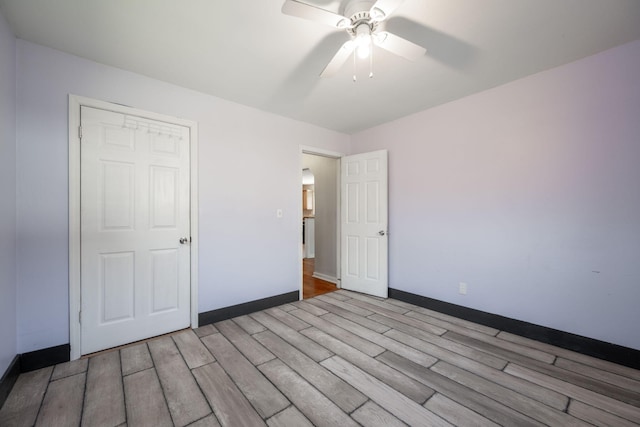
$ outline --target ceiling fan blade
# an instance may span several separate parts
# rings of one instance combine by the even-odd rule
[[[388,32],[380,32],[374,38],[375,44],[384,49],[399,56],[412,61],[417,59],[425,54],[426,49],[405,39]]]
[[[350,26],[350,20],[343,16],[311,5],[294,0],[286,0],[281,9],[283,13],[293,16],[324,24],[338,28],[345,28]]]
[[[378,0],[371,8],[371,15],[376,21],[380,21],[388,18],[403,1],[404,0]],[[382,16],[374,10],[382,11]]]
[[[353,52],[355,47],[354,41],[350,40],[343,44],[328,64],[320,74],[321,77],[330,77],[337,73],[342,66]]]

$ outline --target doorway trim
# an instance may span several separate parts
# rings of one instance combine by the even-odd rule
[[[189,128],[190,140],[190,232],[192,241],[190,245],[191,254],[190,259],[190,319],[192,328],[198,328],[198,179],[198,130],[196,122],[157,113],[150,112],[126,106],[75,95],[69,93],[69,142],[68,182],[69,190],[69,246],[68,250],[69,260],[69,324],[70,360],[77,360],[81,355],[81,327],[80,323],[81,295],[80,254],[81,236],[80,207],[81,196],[80,187],[80,168],[81,164],[80,149],[80,109],[84,106],[125,114],[133,115],[158,121],[163,121]]]
[[[302,183],[302,176],[303,154],[307,154],[326,157],[338,160],[336,187],[336,195],[337,199],[336,204],[336,270],[337,287],[341,289],[341,197],[341,173],[340,162],[342,157],[346,156],[345,153],[328,150],[311,146],[300,145],[299,164],[299,178],[298,182]],[[299,299],[303,300],[303,252],[300,248],[298,260],[299,284],[300,284]],[[298,209],[298,218],[299,230],[298,235],[301,240],[302,230],[303,214],[302,209]]]

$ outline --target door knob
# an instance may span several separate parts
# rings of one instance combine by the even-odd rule
[[[189,242],[189,238],[183,237],[184,238],[180,238],[179,241],[180,244],[185,244]]]
[[[377,233],[381,236],[383,236],[387,233],[383,230],[381,230]]]

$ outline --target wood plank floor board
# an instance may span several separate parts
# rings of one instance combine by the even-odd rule
[[[207,402],[186,363],[180,354],[171,337],[166,336],[148,342],[149,348],[174,424],[178,426],[185,426],[208,415],[212,411]]]
[[[199,337],[191,330],[186,330],[172,336],[172,338],[190,370],[216,361],[210,352],[203,344]]]
[[[216,328],[211,324],[207,324],[207,325],[202,326],[193,330],[195,334],[199,337],[203,337],[218,332]]]
[[[461,334],[480,339],[484,336],[495,336],[491,334],[487,334],[486,331],[478,331],[474,329],[459,325],[458,324],[443,320],[414,311],[410,311],[405,314],[405,316],[442,328],[449,331],[453,331]]]
[[[154,368],[136,372],[124,377],[124,387],[126,406],[127,419],[128,425],[132,427],[137,426],[172,427],[173,423],[162,391],[158,377]]]
[[[350,298],[352,297],[341,294],[340,291],[336,291],[338,292],[332,292],[318,297],[328,297],[343,301],[345,300],[352,299]]]
[[[459,352],[453,351],[415,337],[405,332],[393,329],[383,333],[383,336],[403,344],[423,353],[442,360],[449,361],[457,365],[464,364],[466,360],[478,363],[482,363],[494,369],[503,369],[509,363],[505,360],[492,357],[488,357],[478,352],[472,352],[475,354],[465,353],[463,348],[458,348]],[[479,354],[481,357],[480,361],[474,356]]]
[[[317,317],[303,310],[296,310],[291,312],[293,315],[305,320],[316,328],[344,342],[348,342],[352,346],[366,354],[373,357],[385,351],[385,349],[370,341],[362,338],[344,329],[339,327],[332,323],[325,320],[321,317]]]
[[[527,349],[525,348],[517,352],[483,341],[453,332],[448,332],[443,336],[445,338],[458,343],[501,358],[528,366],[535,364],[537,366],[543,365],[547,366],[551,366],[551,364],[546,362],[542,362],[526,355]]]
[[[126,422],[125,404],[119,352],[113,351],[100,354],[91,358],[88,365],[86,381],[86,389],[84,395],[84,409],[82,415],[82,425],[92,426],[97,425],[114,427]]]
[[[353,418],[362,425],[366,427],[378,427],[382,426],[387,427],[402,427],[407,425],[372,401],[370,400],[363,405],[351,414],[352,418]]]
[[[359,306],[369,308],[376,313],[367,317],[373,319],[386,318],[393,320],[398,323],[402,323],[415,328],[434,335],[443,335],[447,330],[441,327],[428,323],[416,318],[394,312],[382,307],[378,307],[367,302],[358,300],[353,303]]]
[[[390,318],[376,314],[368,317],[393,328],[384,334],[386,336],[391,336],[396,332],[401,332],[446,351],[446,353],[435,349],[432,351],[444,354],[455,353],[459,355],[464,355],[479,362],[495,368],[499,368],[505,366],[505,361],[497,356],[472,348],[456,342],[428,332],[407,324],[399,322]]]
[[[347,303],[371,311],[374,313],[380,314],[397,320],[411,322],[415,322],[415,320],[405,315],[408,313],[407,308],[402,308],[385,302],[367,298],[360,298],[360,297],[345,301]],[[431,331],[432,333],[441,334],[444,329],[429,325],[431,327],[437,330],[438,332]]]
[[[556,356],[571,360],[600,370],[617,374],[635,380],[640,381],[640,370],[617,364],[573,351],[530,339],[507,332],[501,331],[497,336],[498,338],[519,344],[525,346],[542,350],[556,355]]]
[[[79,426],[81,421],[86,378],[87,373],[83,373],[50,382],[45,395],[36,421],[34,426]]]
[[[218,420],[222,426],[226,427],[245,426],[266,426],[266,424],[248,400],[237,387],[218,362],[202,366],[193,370],[193,374],[205,395]]]
[[[0,410],[0,426],[13,426],[17,427],[28,426],[33,426],[35,422],[44,396],[54,369],[53,367],[49,367],[21,374],[16,381],[11,392]]]
[[[320,391],[344,411],[349,413],[361,405],[366,401],[366,397],[351,386],[314,361],[306,355],[282,339],[271,331],[266,331],[255,335],[255,338],[259,341],[291,369]]]
[[[149,369],[153,367],[153,362],[146,343],[141,343],[136,345],[125,347],[120,350],[120,354],[122,374],[125,376],[137,372]]]
[[[536,360],[491,344],[458,334],[449,332],[444,336],[495,355],[529,368],[576,385],[636,406],[640,406],[640,393],[632,391],[570,371]]]
[[[313,425],[295,406],[291,405],[289,407],[267,420],[267,425],[270,427],[313,427]]]
[[[74,375],[81,373],[86,372],[88,364],[88,358],[84,358],[73,361],[62,363],[55,366],[51,377],[51,381]]]
[[[595,407],[619,416],[635,423],[640,424],[640,408],[624,403],[612,398],[558,379],[531,369],[511,363],[504,369],[507,373],[567,395],[571,398],[581,401]]]
[[[220,424],[214,414],[211,414],[189,425],[188,427],[220,427]]]
[[[527,355],[527,349],[525,348],[517,352],[505,348],[501,346],[497,346],[492,343],[483,341],[454,332],[447,332],[444,336],[444,338],[480,351],[514,362],[518,362],[529,366],[531,364],[551,366],[551,362],[542,362],[534,358]]]
[[[213,354],[220,365],[234,382],[240,390],[253,406],[261,417],[267,418],[281,411],[289,405],[289,402],[279,390],[262,375],[259,370],[237,350],[222,334],[212,334],[203,338],[202,341]]]
[[[320,301],[325,303],[334,305],[342,308],[360,316],[365,317],[370,315],[375,312],[359,307],[348,302],[351,298],[343,299],[336,299],[337,293],[332,293],[332,294],[320,296],[311,300],[311,303],[316,303],[316,301]]]
[[[366,317],[357,314],[341,307],[318,299],[313,299],[309,305],[320,308],[325,310],[325,315],[329,312],[333,313],[360,325],[379,333],[383,333],[390,329],[390,328],[377,322],[371,320]]]
[[[573,399],[568,408],[568,413],[573,416],[597,426],[606,427],[636,427],[639,425],[602,410]]]
[[[251,336],[243,329],[231,320],[226,320],[216,324],[221,333],[254,365],[259,365],[275,358],[275,356]]]
[[[484,395],[468,388],[439,374],[421,366],[392,352],[386,352],[376,358],[415,379],[422,382],[429,387],[462,405],[501,425],[508,426],[542,426],[543,424]]]
[[[432,370],[475,391],[495,400],[517,411],[528,414],[533,418],[544,424],[580,427],[587,426],[584,422],[532,399],[516,394],[511,390],[449,364],[445,362],[438,362],[430,368]]]
[[[333,354],[313,341],[271,316],[265,312],[252,313],[251,317],[255,320],[261,323],[267,328],[274,332],[279,336],[305,354],[317,362],[326,359]]]
[[[380,346],[396,353],[423,366],[428,367],[432,365],[434,356],[428,354],[390,338],[385,335],[379,334],[374,331],[336,315],[330,313],[321,317],[347,330]]]
[[[462,427],[466,426],[483,427],[498,427],[498,425],[490,420],[437,392],[435,395],[426,402],[424,406],[433,412],[438,414],[453,425]]]
[[[310,327],[310,325],[303,321],[291,315],[290,312],[286,312],[278,308],[272,308],[264,311],[283,323],[296,331],[299,331]]]
[[[248,315],[244,315],[242,316],[236,317],[232,319],[235,322],[249,334],[252,335],[266,330],[266,327],[261,324],[252,318]]]
[[[384,300],[379,299],[359,294],[351,293],[352,298],[344,302],[376,313],[391,315],[393,314],[401,316],[405,315],[409,311],[405,308],[388,303]]]
[[[280,309],[286,312],[290,311],[296,308],[292,303],[289,303],[282,305],[278,307]]]
[[[391,299],[387,300],[391,304],[407,308],[409,311],[404,314],[410,317],[414,317],[414,312],[430,318],[434,318],[466,328],[492,336],[496,336],[500,331],[497,329],[482,325],[469,321],[449,315],[425,308],[413,305],[405,302]]]
[[[509,389],[514,393],[531,398],[546,405],[561,411],[565,411],[569,402],[569,398],[562,394],[514,376],[507,374],[501,370],[492,368],[468,358],[459,358],[454,360],[455,366],[470,372],[494,383]]]
[[[433,395],[434,391],[421,383],[408,377],[400,372],[371,357],[349,345],[315,328],[311,328],[302,332],[307,336],[327,348],[347,361],[357,366],[365,372],[382,381],[388,385],[411,399],[420,404],[424,403],[427,399]]]
[[[476,341],[479,341],[504,350],[524,356],[530,359],[534,359],[547,364],[553,364],[556,358],[554,354],[540,350],[509,342],[495,337],[484,335],[480,335],[476,337],[472,337],[468,335],[462,334],[455,331],[448,331],[445,338],[456,340],[454,337],[466,337]]]
[[[275,359],[259,366],[259,368],[278,388],[282,390],[290,401],[312,422],[314,426],[323,427],[330,427],[339,426],[344,427],[356,427],[358,424],[345,413],[333,402],[285,364],[280,359]]]
[[[379,405],[384,405],[387,411],[409,425],[416,426],[426,425],[425,426],[443,427],[451,425],[442,418],[418,404],[404,395],[391,388],[391,387],[338,356],[334,356],[320,363],[322,365],[369,397],[373,401]]]
[[[391,304],[389,304],[387,299],[364,294],[345,290],[344,289],[337,292],[337,294],[346,296],[350,297],[349,303],[362,307],[359,302],[363,302],[386,310],[395,312],[399,314],[404,314],[409,311],[408,309]]]
[[[317,305],[309,302],[316,301],[316,297],[312,299],[303,301],[298,301],[294,303],[290,304],[292,309],[288,311],[292,311],[295,309],[302,309],[316,316],[321,316],[327,313],[328,311],[324,309]]]
[[[640,392],[640,381],[636,380],[617,374],[605,371],[564,358],[557,358],[554,364],[558,367],[579,374],[623,388],[636,393]]]

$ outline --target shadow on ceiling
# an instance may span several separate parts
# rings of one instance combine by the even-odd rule
[[[300,110],[304,101],[320,81],[320,74],[338,50],[349,38],[345,31],[341,31],[330,34],[325,37],[310,50],[305,57],[300,60],[297,67],[290,73],[279,87],[274,92],[267,102],[270,108],[276,108],[279,113],[289,113]]]
[[[386,24],[386,30],[425,48],[427,56],[450,67],[461,70],[466,70],[472,65],[478,52],[476,47],[460,39],[437,30],[430,28],[406,18],[402,17],[391,17]]]

